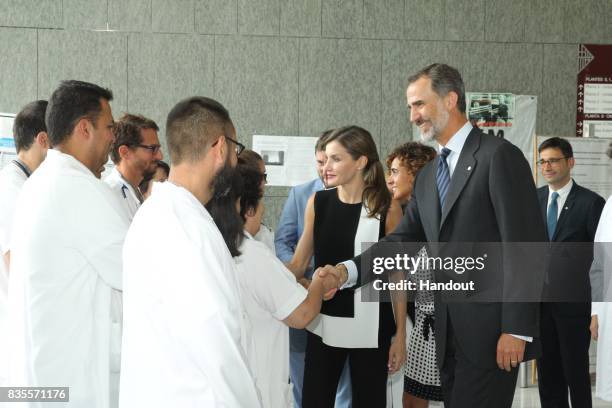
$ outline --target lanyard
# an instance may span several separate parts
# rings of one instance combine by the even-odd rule
[[[27,166],[18,159],[14,160],[12,162],[21,169],[28,179],[30,177],[31,173]]]
[[[137,186],[136,188],[129,183],[117,169],[117,171],[121,179],[124,184],[121,189],[122,194],[125,199],[127,199],[127,196],[126,191],[129,190],[128,183],[132,190],[133,192],[140,204],[142,204],[144,200],[144,198]]]

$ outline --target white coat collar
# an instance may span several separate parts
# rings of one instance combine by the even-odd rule
[[[59,151],[54,149],[49,149],[45,161],[42,163],[48,163],[47,165],[51,166],[60,167],[64,167],[72,169],[77,171],[80,173],[97,178],[92,171],[88,168],[81,162],[73,156]]]

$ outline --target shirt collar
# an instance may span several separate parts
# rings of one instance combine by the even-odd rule
[[[154,183],[152,192],[151,196],[161,196],[165,195],[172,196],[179,196],[183,197],[187,202],[203,214],[204,214],[205,218],[213,222],[214,222],[212,217],[204,205],[197,199],[193,193],[182,186],[170,181],[167,181],[162,183]]]
[[[32,172],[32,171],[27,164],[18,158],[17,158],[14,160],[14,164],[25,174],[26,178],[29,178],[31,176]]]
[[[444,146],[453,152],[459,154],[461,151],[466,141],[468,136],[472,130],[474,128],[468,120],[450,139],[446,145],[447,146],[438,145],[438,151],[441,151]]]
[[[133,186],[129,181],[125,179],[121,173],[119,171],[117,167],[113,167],[111,171],[111,174],[123,183],[135,196],[141,204],[143,203],[144,199],[144,198],[138,187]]]
[[[50,157],[49,164],[54,162],[60,164],[65,164],[69,167],[80,172],[91,176],[97,178],[94,173],[81,162],[73,156],[59,151],[55,149],[49,149],[47,153],[46,162]]]
[[[571,180],[564,186],[560,189],[555,191],[558,193],[558,194],[560,198],[564,198],[568,196],[574,184],[573,179],[569,179]],[[548,193],[549,201],[551,196],[554,191],[549,187],[549,195]]]

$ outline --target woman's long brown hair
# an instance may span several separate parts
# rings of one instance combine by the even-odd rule
[[[344,147],[355,161],[364,155],[367,159],[367,164],[363,170],[363,177],[365,185],[362,198],[368,211],[368,216],[379,218],[388,210],[391,201],[391,197],[386,185],[384,169],[380,161],[375,142],[368,131],[358,126],[346,126],[334,130],[325,144],[335,141]]]

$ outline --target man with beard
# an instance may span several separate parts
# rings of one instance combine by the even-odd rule
[[[9,331],[15,338],[9,365],[9,384],[14,386],[69,387],[70,408],[106,408],[118,405],[119,336],[117,317],[111,311],[121,314],[119,305],[113,303],[112,292],[122,289],[121,250],[129,222],[121,205],[106,183],[100,180],[100,170],[107,159],[113,140],[113,118],[109,101],[113,99],[111,91],[89,83],[78,81],[63,81],[50,97],[45,118],[50,143],[53,148],[48,151],[46,159],[25,183],[18,200],[13,231],[9,285]],[[34,402],[21,402],[23,407],[39,407],[46,404]]]
[[[382,242],[457,242],[462,243],[495,242],[546,242],[546,233],[530,168],[522,152],[508,141],[485,134],[467,121],[465,113],[466,104],[463,80],[456,69],[444,64],[433,64],[410,76],[406,93],[411,122],[418,126],[423,139],[437,142],[440,154],[420,171],[415,180],[413,194],[401,223],[394,232],[384,238]],[[445,408],[471,407],[511,407],[520,362],[534,358],[538,352],[539,303],[500,302],[480,303],[468,300],[449,302],[438,292],[435,299],[436,354],[441,373]],[[521,294],[533,287],[540,287],[543,279],[538,270],[530,269],[533,274],[529,282],[517,282],[515,276],[523,272],[515,266],[519,260],[506,256],[498,273],[504,290],[515,289]],[[323,268],[319,273],[336,273],[345,287],[362,285],[361,256],[352,260]],[[380,245],[375,245],[369,250],[376,250]],[[511,289],[504,285],[512,281]],[[486,272],[494,272],[495,266]]]
[[[144,199],[138,187],[143,179],[150,179],[155,173],[158,163],[163,157],[157,133],[159,129],[154,121],[139,115],[125,114],[115,125],[114,131],[115,140],[111,153],[111,158],[115,165],[105,180],[124,204],[131,221]]]
[[[191,97],[180,102],[172,109],[167,118],[167,140],[172,164],[168,182],[155,184],[151,195],[136,214],[127,235],[124,248],[124,322],[120,406],[126,408],[140,406],[152,408],[181,407],[256,407],[261,406],[241,345],[242,311],[234,262],[222,236],[204,205],[215,195],[228,194],[238,154],[245,148],[236,139],[235,130],[227,110],[216,101],[203,97]]]

